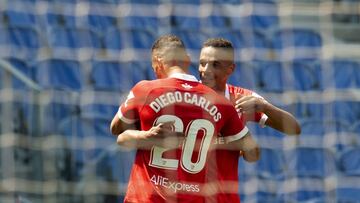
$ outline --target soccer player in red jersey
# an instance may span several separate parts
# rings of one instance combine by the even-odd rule
[[[202,83],[210,87],[220,94],[224,95],[228,99],[233,102],[238,112],[246,117],[246,121],[252,121],[257,122],[262,126],[268,126],[286,134],[295,135],[300,134],[301,130],[300,126],[295,118],[289,113],[273,105],[256,93],[248,89],[227,84],[227,80],[234,71],[235,67],[234,58],[234,49],[231,42],[225,39],[219,38],[212,38],[204,42],[201,50],[200,57],[199,72]]]
[[[215,161],[208,158],[214,152],[213,147],[214,140],[222,140],[225,144],[227,150],[242,150],[246,152],[253,150],[255,146],[248,130],[230,102],[208,87],[198,82],[195,77],[187,74],[190,60],[180,39],[173,35],[164,35],[155,42],[152,48],[152,65],[156,74],[161,79],[150,81],[141,81],[132,88],[126,100],[120,107],[111,124],[111,131],[114,135],[118,135],[117,144],[138,148],[131,173],[127,191],[124,202],[154,202],[158,203],[165,202],[218,202],[214,199],[210,182],[217,179],[217,173],[213,173]],[[141,133],[122,133],[127,129],[136,129],[135,123],[140,123]],[[178,138],[179,142],[167,141],[166,137]],[[170,131],[178,132],[171,134],[166,134]]]
[[[212,38],[204,42],[201,50],[199,62],[199,72],[202,83],[210,87],[220,94],[223,95],[234,104],[240,116],[244,118],[245,122],[250,121],[257,122],[263,127],[268,126],[287,134],[300,134],[301,129],[295,118],[289,113],[273,105],[253,91],[240,87],[232,86],[226,82],[235,69],[234,58],[234,49],[231,42],[225,39],[219,38]],[[240,202],[238,192],[238,163],[239,153],[244,156],[244,159],[251,162],[258,160],[257,153],[249,153],[240,151],[224,150],[219,149],[214,156],[217,161],[216,165],[218,174],[218,179],[221,191],[219,193],[217,198],[219,202]],[[220,145],[225,143],[216,143]]]

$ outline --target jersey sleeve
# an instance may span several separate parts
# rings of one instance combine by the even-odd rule
[[[247,127],[245,125],[244,118],[240,116],[240,118],[238,115],[235,110],[228,111],[231,112],[227,115],[231,115],[225,122],[224,126],[221,132],[221,133],[224,137],[226,143],[232,142],[233,141],[238,140],[245,136],[249,131]]]
[[[139,113],[142,107],[144,106],[146,98],[147,92],[145,87],[144,82],[140,82],[134,86],[129,93],[124,103],[121,104],[117,113],[119,119],[125,123],[129,124],[133,124],[139,120]]]
[[[264,128],[265,126],[265,122],[267,121],[268,117],[266,114],[262,113],[260,113],[261,116],[258,122],[261,127]]]

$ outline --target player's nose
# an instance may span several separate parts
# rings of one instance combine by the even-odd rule
[[[207,63],[203,66],[202,67],[202,72],[211,72],[211,65],[208,63]]]
[[[209,67],[205,68],[201,71],[200,70],[200,74],[204,80],[206,77],[208,79],[212,78],[214,74],[213,73],[211,70],[211,68],[207,68]]]

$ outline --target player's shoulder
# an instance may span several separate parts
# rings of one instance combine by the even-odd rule
[[[142,80],[138,82],[137,82],[134,87],[135,88],[141,88],[145,87],[149,84],[151,84],[151,81],[149,80]]]
[[[207,98],[211,101],[217,104],[218,105],[225,106],[229,106],[233,107],[232,103],[227,99],[224,95],[220,94],[211,88],[205,85],[201,84],[199,85],[202,89],[204,93],[205,92]]]
[[[150,88],[154,85],[159,85],[163,84],[164,81],[166,81],[166,79],[156,79],[154,80],[142,80],[138,82],[135,86],[138,87],[146,88]]]
[[[216,91],[209,87],[205,85],[200,82],[197,83],[197,88],[211,93],[216,93]]]
[[[172,85],[171,80],[168,79],[170,78],[164,78],[164,79],[146,80],[139,81],[135,86],[134,85],[133,91],[140,91],[144,93],[146,92],[150,92],[155,89],[162,88],[166,86]]]
[[[155,80],[142,80],[138,82],[137,82],[132,89],[133,92],[136,92],[141,93],[146,92],[150,90],[150,87],[152,87],[154,83]]]
[[[202,92],[206,94],[206,96],[212,99],[221,99],[226,97],[224,97],[216,92],[216,91],[209,87],[199,82],[199,83],[196,84],[196,89],[200,92]]]

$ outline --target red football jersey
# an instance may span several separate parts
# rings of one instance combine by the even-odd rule
[[[141,81],[133,87],[125,103],[120,106],[118,116],[122,121],[130,124],[140,121],[141,129],[147,130],[161,122],[174,121],[174,129],[178,132],[183,132],[186,137],[182,145],[175,149],[167,149],[153,145],[151,150],[138,149],[136,155],[129,181],[128,188],[125,198],[125,202],[139,202],[143,203],[150,202],[207,202],[214,196],[211,181],[215,180],[211,167],[216,160],[210,160],[208,154],[213,152],[212,147],[215,140],[220,137],[227,143],[242,138],[248,131],[232,105],[229,101],[201,83],[197,82],[196,78],[190,75],[180,74],[173,74],[170,78],[151,81]]]
[[[235,203],[240,202],[238,191],[239,190],[238,170],[239,151],[220,150],[216,150],[216,155],[212,154],[209,156],[216,156],[212,159],[216,160],[216,164],[215,166],[218,173],[217,179],[220,190],[217,195],[217,202],[230,202]],[[234,86],[227,84],[225,92],[225,97],[229,100],[235,105],[236,100],[243,96],[252,95],[262,97],[252,91],[244,88]],[[245,124],[247,121],[251,121],[258,122],[263,127],[265,122],[268,117],[263,113],[258,112],[251,116],[244,116]],[[222,140],[217,140],[216,144],[225,144]],[[240,112],[239,114],[240,118],[242,116]]]

